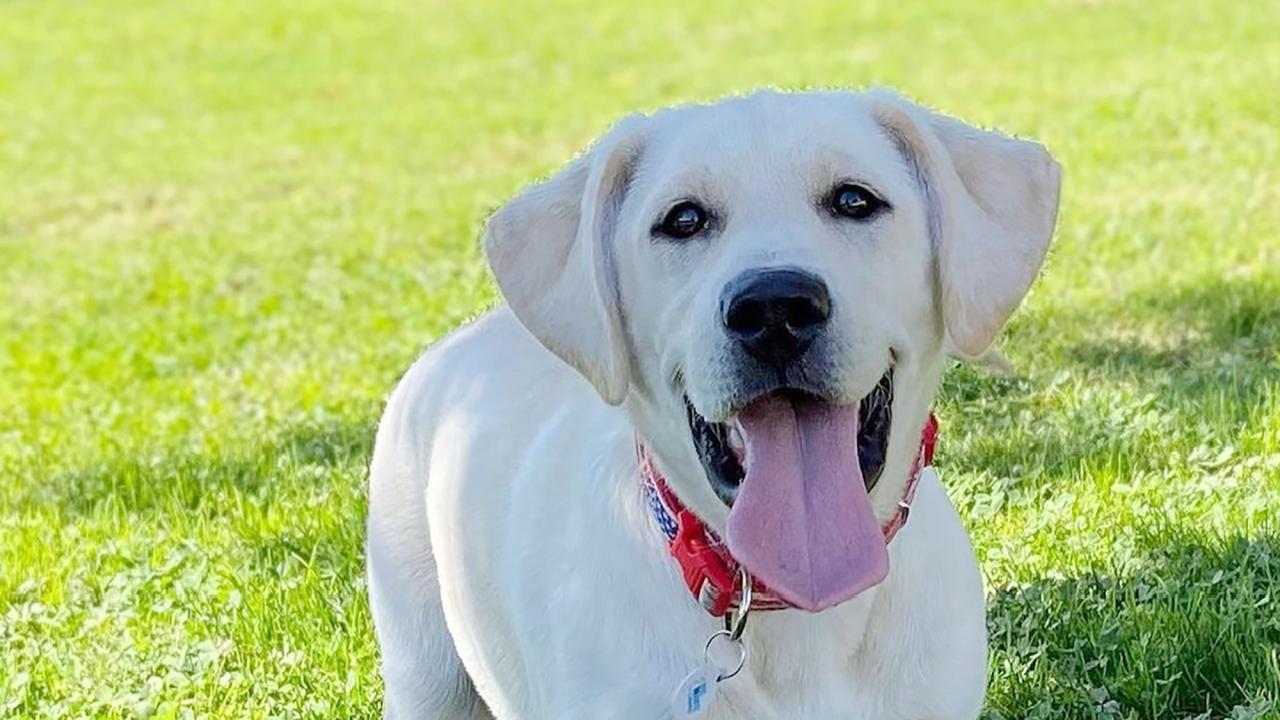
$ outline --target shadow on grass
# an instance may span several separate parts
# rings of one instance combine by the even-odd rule
[[[1046,579],[997,591],[990,600],[989,619],[993,676],[987,718],[1280,718],[1280,537],[1235,538],[1225,542],[1175,536],[1148,541],[1158,549],[1134,567],[1118,569],[1115,574],[1091,574],[1065,579]]]
[[[1273,280],[1229,281],[1225,280],[1157,292],[1149,292],[1129,298],[1123,305],[1141,315],[1154,315],[1157,319],[1157,333],[1173,341],[1159,344],[1135,338],[1085,341],[1067,349],[1066,357],[1078,365],[1152,389],[1171,407],[1185,407],[1205,398],[1223,396],[1244,411],[1261,399],[1266,387],[1280,380],[1280,278]]]
[[[361,473],[367,465],[374,433],[373,419],[306,423],[286,428],[257,444],[246,442],[220,453],[191,450],[174,450],[150,456],[117,459],[51,477],[31,489],[20,502],[28,504],[54,504],[66,516],[74,518],[108,506],[118,511],[145,513],[159,510],[199,512],[214,499],[224,500],[233,494],[268,503],[284,478],[296,484],[298,474],[329,470],[358,468]]]
[[[1072,476],[1087,468],[1108,467],[1121,473],[1155,469],[1170,461],[1163,448],[1188,440],[1178,434],[1205,432],[1197,443],[1224,445],[1256,418],[1259,406],[1280,384],[1280,274],[1233,280],[1215,279],[1181,287],[1145,289],[1104,308],[1074,310],[1033,319],[1023,342],[1040,342],[1044,362],[1061,362],[1061,367],[1031,367],[1032,376],[1001,378],[964,366],[950,372],[944,383],[943,406],[956,435],[942,445],[942,463],[1024,483],[1036,491],[1055,478]]]

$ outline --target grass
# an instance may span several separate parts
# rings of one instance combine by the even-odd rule
[[[622,113],[757,87],[888,83],[958,116],[1044,139],[1067,168],[1061,230],[1044,276],[1003,341],[1021,374],[1005,380],[960,367],[948,376],[939,406],[945,429],[939,462],[980,553],[990,592],[990,718],[1280,718],[1280,112],[1280,3],[1262,2],[1048,0],[1033,2],[547,3],[520,9],[498,1],[392,3],[373,0],[122,2],[5,0],[0,18],[0,717],[374,717],[380,705],[375,652],[362,576],[362,523],[369,440],[385,393],[426,344],[495,301],[476,243],[483,217],[520,186],[554,168]]]

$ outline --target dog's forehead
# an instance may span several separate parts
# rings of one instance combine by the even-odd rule
[[[775,174],[823,172],[829,173],[891,176],[901,174],[902,162],[890,138],[876,120],[869,102],[860,94],[839,92],[786,93],[764,92],[711,104],[676,107],[654,115],[653,148],[658,175],[668,175],[694,166],[712,174]]]

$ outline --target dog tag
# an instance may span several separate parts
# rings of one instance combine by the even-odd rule
[[[672,698],[670,711],[673,719],[692,718],[700,717],[716,698],[720,675],[720,671],[714,664],[707,662],[690,673],[678,686]]]

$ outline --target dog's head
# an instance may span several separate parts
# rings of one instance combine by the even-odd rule
[[[623,403],[682,500],[725,537],[736,557],[785,599],[814,611],[840,602],[883,579],[888,563],[879,525],[899,500],[943,366],[945,343],[970,356],[986,351],[1026,292],[1043,261],[1056,218],[1060,170],[1043,148],[939,116],[885,91],[862,93],[760,94],[703,106],[687,106],[623,120],[579,159],[503,207],[490,221],[485,247],[497,280],[514,313],[545,346],[582,374],[609,404]]]

